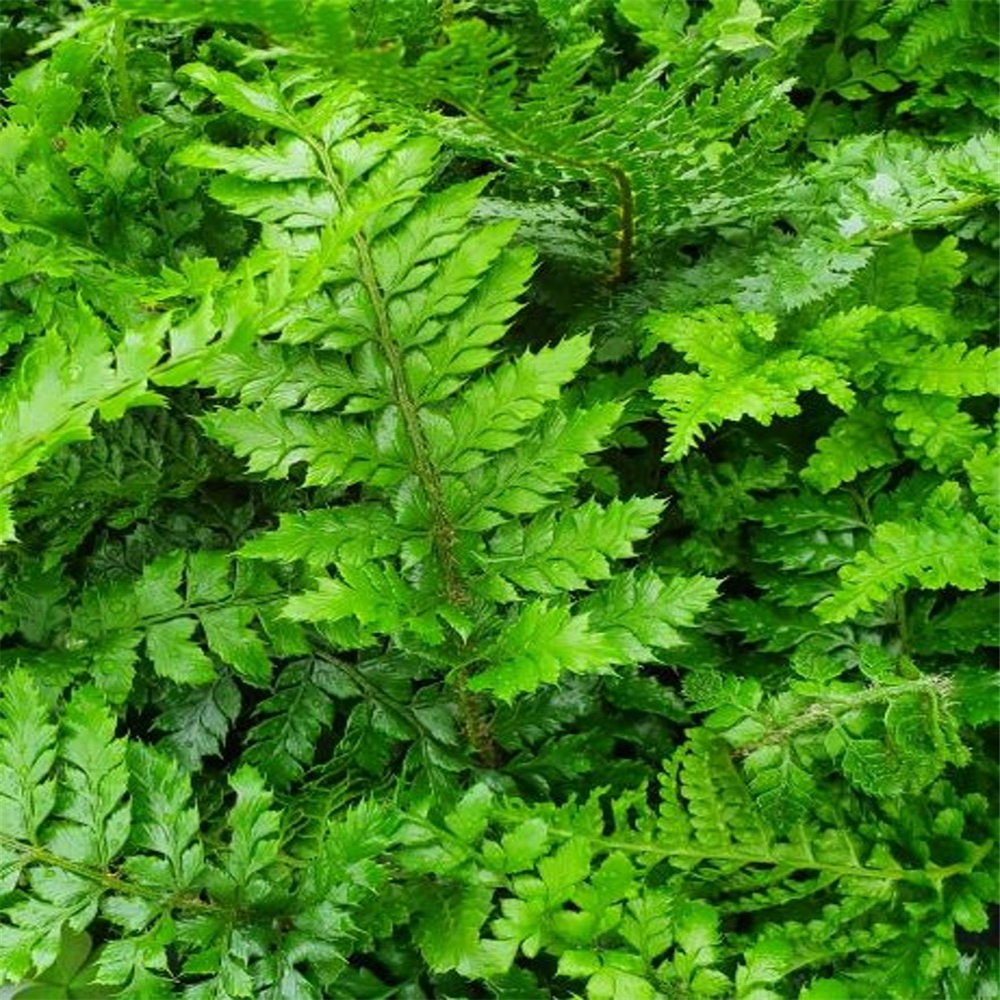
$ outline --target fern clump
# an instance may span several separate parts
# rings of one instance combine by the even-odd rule
[[[532,271],[531,255],[509,246],[514,227],[507,221],[475,227],[469,222],[483,183],[478,180],[427,193],[437,154],[436,143],[370,128],[362,100],[337,87],[325,94],[300,73],[266,88],[196,65],[185,70],[226,105],[280,129],[273,147],[231,149],[198,144],[180,153],[182,162],[226,171],[213,188],[231,207],[260,221],[265,248],[281,247],[288,265],[284,283],[263,288],[251,277],[230,294],[257,298],[266,326],[281,324],[280,336],[210,356],[198,381],[240,398],[239,406],[215,409],[201,421],[210,435],[247,459],[249,470],[278,477],[304,462],[306,485],[368,488],[360,502],[283,516],[279,526],[241,549],[242,557],[309,563],[311,586],[289,599],[284,612],[294,621],[321,624],[327,642],[340,651],[377,646],[379,636],[446,669],[463,699],[466,691],[492,691],[505,700],[558,680],[564,670],[585,671],[631,662],[639,639],[607,603],[616,601],[611,585],[588,596],[577,612],[569,596],[610,577],[609,558],[629,558],[663,506],[653,498],[575,505],[565,489],[614,430],[622,409],[613,402],[572,410],[560,400],[591,354],[587,336],[572,337],[499,363],[496,346]],[[669,646],[680,639],[672,626],[691,623],[691,609],[680,604],[684,590],[699,587],[698,607],[712,597],[698,578],[668,587],[651,579],[636,593],[644,596],[642,632]],[[466,727],[474,726],[472,701],[466,699]],[[295,100],[317,101],[298,115]],[[254,372],[284,373],[264,383]],[[267,162],[284,164],[276,177]]]
[[[0,539],[4,554],[0,632],[0,989],[13,997],[217,998],[438,997],[743,1000],[917,1000],[992,997],[997,960],[996,644],[1000,485],[998,457],[996,32],[988,3],[751,0],[354,4],[339,0],[106,0],[41,4],[5,4],[0,219]]]

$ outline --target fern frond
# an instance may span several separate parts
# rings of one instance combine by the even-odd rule
[[[0,449],[0,504],[4,512],[0,516],[9,519],[10,494],[15,483],[37,469],[48,457],[68,442],[90,438],[90,423],[97,412],[107,419],[113,419],[129,407],[160,402],[158,395],[147,390],[145,376],[159,359],[161,350],[155,331],[134,334],[115,348],[98,318],[80,301],[70,335],[54,328],[28,345],[0,392],[0,420],[5,428]],[[11,527],[3,540],[13,538]]]
[[[645,537],[656,522],[665,505],[657,499],[636,498],[624,501],[614,500],[604,508],[592,500],[557,515],[546,511],[526,523],[510,522],[499,527],[490,537],[487,564],[492,566],[494,573],[525,591],[546,594],[554,594],[587,588],[589,582],[607,579],[611,574],[608,559],[630,559],[634,554],[633,543]]]
[[[257,558],[287,563],[302,559],[310,568],[320,569],[335,564],[358,565],[399,552],[405,538],[387,510],[374,504],[330,509],[315,509],[302,513],[281,515],[278,528],[255,537],[240,549],[239,555],[245,558]]]
[[[308,36],[315,45],[327,48],[328,52],[342,54],[349,50],[352,37],[352,24],[347,5],[339,0],[319,0],[312,2],[277,0],[177,0],[166,7],[152,0],[118,0],[115,7],[130,17],[172,21],[216,22],[251,25],[277,40],[288,41]]]
[[[580,603],[580,607],[587,612],[593,625],[604,633],[627,662],[652,662],[656,660],[655,649],[671,649],[685,643],[681,629],[689,628],[717,596],[718,581],[704,576],[677,577],[667,580],[650,571],[630,571],[621,574]]]
[[[39,830],[56,805],[56,782],[52,772],[55,762],[56,727],[48,722],[48,714],[38,697],[36,690],[26,671],[14,671],[4,682],[4,693],[7,708],[0,723],[0,751],[2,755],[0,795],[4,804],[0,814],[3,837],[38,844]],[[0,848],[4,853],[3,883],[4,891],[10,891],[17,880],[17,870],[7,853],[8,847],[4,843]]]
[[[431,436],[431,444],[435,459],[443,466],[459,472],[476,467],[486,461],[486,453],[506,450],[519,442],[524,428],[540,416],[546,405],[558,399],[560,390],[571,381],[588,359],[590,352],[589,337],[580,337],[567,340],[552,348],[544,348],[536,354],[527,352],[511,363],[472,383],[458,395],[449,415],[450,426],[444,432],[446,440],[439,443]]]
[[[724,746],[701,731],[664,765],[658,806],[651,806],[644,787],[602,804],[599,795],[582,804],[528,806],[504,801],[480,784],[441,818],[408,815],[401,835],[409,847],[400,854],[401,866],[419,876],[447,863],[459,883],[446,916],[438,913],[444,896],[436,885],[424,896],[420,948],[436,967],[490,980],[509,969],[517,954],[558,956],[561,973],[588,980],[588,988],[602,991],[607,983],[628,984],[629,995],[654,996],[652,983],[697,984],[697,996],[725,996],[732,986],[719,964],[726,945],[725,921],[729,914],[771,909],[771,921],[742,941],[749,966],[736,972],[741,981],[775,981],[764,961],[772,940],[767,928],[784,919],[791,950],[774,952],[774,961],[823,966],[834,953],[841,964],[866,957],[872,940],[853,934],[873,912],[886,920],[901,900],[926,878],[923,872],[900,865],[885,842],[864,858],[851,834],[838,826],[792,826],[785,837],[776,835],[762,819]],[[669,864],[668,884],[678,886],[699,879],[698,899],[643,884],[652,869],[664,871]],[[817,907],[826,906],[814,929],[798,922],[802,906]],[[965,866],[963,875],[952,870],[945,879],[963,880],[972,868]],[[431,928],[452,930],[447,945]],[[890,921],[887,941],[901,931]],[[448,832],[443,844],[434,834],[437,828]]]
[[[535,513],[554,503],[554,495],[563,490],[584,467],[586,455],[600,450],[621,416],[622,406],[616,403],[607,403],[569,413],[558,410],[549,411],[516,450],[503,453],[489,464],[480,466],[464,477],[446,479],[450,507],[457,525],[471,530],[488,528],[505,520],[504,516]]]
[[[830,427],[828,434],[817,441],[816,450],[801,473],[802,481],[825,493],[844,483],[854,480],[861,472],[893,463],[898,457],[885,415],[875,408],[859,405],[846,415],[838,418]]]
[[[129,788],[131,795],[132,826],[128,842],[130,848],[145,853],[125,860],[125,871],[137,881],[164,892],[177,893],[186,892],[196,885],[204,869],[204,848],[199,838],[199,811],[191,804],[192,794],[190,778],[173,759],[140,744],[132,744],[128,749]]]
[[[230,675],[222,675],[212,683],[197,687],[168,688],[163,694],[155,728],[164,733],[160,746],[178,760],[189,771],[196,771],[205,757],[218,755],[242,707],[241,691]]]
[[[723,854],[731,845],[750,850],[768,848],[770,839],[770,831],[753,811],[752,802],[728,755],[721,746],[702,732],[697,732],[687,750],[681,773],[681,788],[688,802],[695,844],[710,854],[716,850]]]
[[[662,375],[653,381],[651,390],[655,397],[665,401],[661,411],[673,426],[665,457],[668,462],[682,458],[703,436],[705,427],[714,428],[725,422],[749,416],[767,427],[775,416],[789,416],[799,413],[798,395],[816,388],[843,410],[853,406],[854,395],[837,365],[823,357],[807,356],[796,350],[770,348],[765,338],[773,337],[773,327],[757,318],[745,319],[729,306],[695,313],[691,318],[672,315],[653,316],[649,324],[655,340],[668,344],[699,365],[700,372]]]
[[[82,931],[98,919],[116,928],[116,934],[95,957],[93,982],[131,998],[167,995],[168,949],[200,977],[193,988],[231,996],[249,995],[251,989],[271,990],[294,974],[291,961],[283,974],[277,970],[287,937],[310,945],[296,953],[300,989],[328,988],[340,974],[339,951],[357,928],[350,915],[384,882],[379,858],[395,835],[394,810],[368,803],[324,819],[314,855],[308,863],[292,862],[281,852],[282,818],[259,774],[249,766],[240,767],[228,780],[235,799],[222,816],[202,817],[193,802],[191,782],[174,760],[150,748],[115,737],[116,721],[94,688],[79,688],[63,708],[64,719],[58,730],[50,722],[52,706],[37,713],[38,691],[23,672],[5,677],[0,712],[0,787],[4,800],[19,799],[17,818],[0,830],[4,864],[25,875],[12,890],[0,921],[0,978],[16,981],[46,970],[60,954],[64,930]],[[59,766],[35,789],[27,808],[13,772],[32,766],[41,778],[55,759]],[[261,952],[241,948],[243,936],[258,941],[277,962],[261,962]],[[30,742],[20,728],[31,718],[40,726]],[[39,825],[37,832],[22,821],[31,814]],[[24,702],[11,700],[29,692],[33,696]]]
[[[787,187],[789,221],[804,235],[792,244],[781,238],[755,257],[752,275],[739,279],[739,291],[730,298],[742,309],[779,315],[815,302],[851,283],[874,257],[873,245],[888,234],[946,224],[954,213],[960,215],[997,197],[995,148],[980,150],[977,138],[945,150],[930,149],[911,140],[895,137],[860,137],[836,145],[827,162],[817,162]],[[931,295],[938,286],[934,282],[927,290]],[[917,275],[909,275],[911,288]]]
[[[890,411],[897,438],[907,456],[919,462],[922,467],[935,469],[946,474],[955,469],[973,454],[974,450],[986,437],[986,430],[976,424],[954,399],[939,395],[924,395],[916,393],[891,393],[884,396],[884,406]]]
[[[96,691],[80,688],[67,705],[63,723],[67,734],[61,742],[61,755],[64,765],[62,776],[67,793],[65,800],[57,805],[56,815],[60,821],[55,827],[50,846],[62,856],[77,862],[107,868],[124,844],[129,824],[129,807],[121,802],[127,791],[127,774],[124,741],[114,739],[115,723]]]
[[[748,786],[762,814],[776,830],[787,830],[804,817],[816,798],[817,784],[813,776],[801,765],[790,744],[761,746],[747,755],[743,761],[748,777]],[[771,891],[761,901],[764,906],[772,905],[779,898]]]
[[[591,629],[587,613],[574,615],[566,608],[552,605],[542,600],[535,600],[524,605],[514,616],[495,645],[485,654],[489,665],[469,679],[470,690],[490,690],[501,700],[510,701],[518,693],[533,691],[543,683],[555,683],[564,671],[582,672],[605,672],[620,661],[614,644],[602,633]]]
[[[256,707],[257,721],[249,732],[247,749],[244,756],[247,762],[259,768],[275,789],[283,790],[300,777],[315,755],[319,733],[332,724],[334,713],[332,696],[340,692],[340,686],[331,683],[329,667],[319,662],[306,660],[292,663],[285,667],[279,676],[273,693]]]
[[[994,446],[991,450],[983,445],[978,445],[972,456],[963,463],[968,476],[970,485],[980,507],[986,516],[987,522],[994,531],[1000,530],[1000,449]]]
[[[788,472],[788,464],[782,459],[770,463],[755,455],[738,464],[728,462],[711,464],[701,455],[693,455],[671,469],[669,484],[679,495],[679,504],[688,520],[710,530],[721,529],[753,508],[756,501],[753,493],[776,489],[784,485]]]
[[[928,6],[915,14],[894,54],[894,61],[901,67],[905,69],[914,67],[925,53],[953,39],[968,35],[970,27],[971,4],[960,2],[949,3]]]
[[[22,822],[3,829],[4,864],[29,867],[30,889],[5,910],[6,921],[0,925],[0,978],[18,980],[34,969],[44,969],[58,957],[63,927],[82,930],[95,918],[100,897],[106,887],[88,876],[89,865],[106,870],[122,850],[130,828],[124,741],[114,739],[115,723],[94,690],[79,688],[68,705],[59,740],[54,740],[55,730],[44,720],[29,742],[17,729],[30,718],[39,693],[25,675],[15,673],[4,683],[2,705],[5,743],[4,796]],[[24,776],[25,754],[37,755],[33,763],[41,776],[59,759],[58,790],[51,779],[34,789],[17,786],[14,767]],[[26,835],[34,841],[41,863],[31,864],[31,850],[22,838]],[[16,703],[15,696],[31,693],[27,702]],[[47,827],[39,838],[39,827],[48,820]]]
[[[844,620],[871,609],[905,586],[914,585],[930,589],[951,586],[964,590],[977,590],[998,578],[1000,571],[993,535],[975,516],[962,510],[959,485],[945,481],[933,494],[923,516],[884,522],[877,526],[869,550],[859,554],[854,562],[843,567],[840,572],[841,585],[835,593],[818,604],[815,610],[821,620],[833,622]]]
[[[1000,395],[1000,350],[989,350],[983,347],[968,348],[964,343],[922,347],[911,342],[907,351],[894,352],[886,359],[889,363],[888,383],[891,388],[899,390],[917,390],[925,394],[955,397],[986,395]]]
[[[261,637],[250,625],[263,616],[266,621],[268,604],[277,600],[275,583],[260,572],[233,571],[232,561],[222,552],[203,551],[195,553],[174,552],[147,564],[139,578],[101,585],[84,591],[64,642],[82,662],[94,665],[96,683],[111,697],[123,698],[130,688],[138,658],[137,647],[143,642],[145,655],[158,675],[183,684],[203,684],[213,681],[218,673],[209,651],[252,684],[265,684],[272,669]],[[204,647],[193,638],[198,630],[204,637]]]

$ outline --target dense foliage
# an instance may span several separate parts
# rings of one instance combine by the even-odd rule
[[[7,0],[2,8],[0,522],[4,559],[0,733],[0,982],[17,998],[514,998],[813,1000],[986,1000],[997,991],[999,453],[997,4],[994,0]]]

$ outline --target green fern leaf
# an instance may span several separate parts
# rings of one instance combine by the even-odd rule
[[[977,425],[967,413],[961,410],[954,399],[943,396],[928,396],[915,393],[893,393],[884,396],[884,405],[893,415],[893,423],[905,454],[916,460],[925,468],[932,468],[944,473],[950,472],[971,456],[975,448],[986,436],[985,430]]]
[[[756,848],[766,847],[770,838],[769,831],[754,812],[749,794],[740,780],[724,747],[703,731],[698,731],[687,750],[681,774],[681,787],[688,802],[692,829],[697,843],[710,853],[716,851],[724,855],[729,845],[743,845]]]
[[[995,624],[1000,612],[1000,595],[973,595],[958,598],[955,603],[938,614],[931,615],[932,603],[926,600],[917,603],[916,612],[913,616],[913,642],[915,650],[924,655],[945,652],[968,651],[991,646],[994,640]]]
[[[579,604],[589,615],[592,626],[602,632],[618,656],[626,662],[640,663],[657,661],[655,649],[668,649],[684,644],[685,640],[679,630],[691,626],[717,596],[718,581],[702,576],[678,577],[665,581],[651,571],[638,572],[630,571],[619,576]]]
[[[233,561],[221,552],[203,551],[190,554],[173,552],[147,563],[138,579],[85,589],[80,604],[73,612],[69,643],[85,663],[93,664],[98,684],[111,695],[122,697],[129,691],[138,659],[136,648],[143,640],[145,656],[159,675],[179,683],[204,684],[216,679],[217,668],[204,646],[252,683],[263,684],[270,676],[270,663],[261,637],[249,627],[254,618],[261,619],[276,587],[266,575],[239,570],[232,572]],[[199,630],[205,637],[204,645],[195,635]]]
[[[824,493],[853,480],[863,471],[884,466],[897,461],[897,455],[885,416],[874,407],[859,405],[832,424],[827,435],[817,441],[815,452],[800,475],[803,481]]]
[[[698,372],[663,375],[653,381],[650,388],[655,398],[665,401],[661,411],[673,427],[665,455],[667,462],[681,459],[703,437],[705,428],[715,428],[726,422],[748,416],[767,427],[775,416],[790,416],[800,412],[798,395],[813,388],[827,395],[835,405],[848,410],[854,403],[854,394],[843,378],[838,366],[826,359],[787,349],[774,350],[766,343],[774,334],[773,322],[761,317],[742,318],[731,306],[705,309],[688,316],[662,314],[649,321],[654,340],[669,344],[702,369]]]
[[[115,721],[93,688],[79,688],[66,706],[57,752],[60,764],[58,796],[52,802],[52,782],[41,784],[30,801],[13,802],[23,820],[44,822],[38,810],[52,808],[40,860],[30,869],[30,893],[5,911],[6,922],[0,925],[0,977],[23,979],[31,971],[49,967],[59,955],[63,928],[84,929],[95,917],[104,886],[89,876],[89,865],[105,871],[124,849],[130,823],[124,741],[114,738]],[[28,693],[32,686],[23,675],[14,674],[5,686],[3,703],[5,768],[12,755],[32,750],[14,726],[25,708],[10,704],[11,695]],[[20,853],[18,836],[8,838],[6,829],[3,849],[5,866]],[[32,762],[37,769],[53,765],[53,746],[36,745],[41,756]],[[15,791],[5,769],[3,801],[10,801]],[[51,740],[53,729],[42,720],[37,739]],[[25,828],[24,833],[37,838],[39,833]],[[24,762],[13,761],[23,772]],[[38,701],[35,693],[29,703]]]
[[[376,632],[391,633],[400,629],[417,610],[404,580],[390,567],[376,563],[368,563],[357,566],[344,565],[340,567],[341,579],[318,578],[316,589],[290,598],[285,607],[285,613],[291,620],[336,622],[345,619],[354,619],[365,628]]]
[[[525,591],[546,594],[553,594],[586,588],[589,582],[607,579],[611,574],[608,560],[631,558],[634,554],[633,543],[645,537],[656,522],[665,505],[660,500],[636,498],[624,501],[615,500],[603,508],[593,500],[559,515],[546,512],[523,525],[516,521],[506,522],[491,536],[489,561],[495,566],[495,573]]]
[[[317,509],[299,514],[281,514],[279,527],[256,537],[242,547],[239,554],[246,558],[257,558],[283,562],[302,560],[312,568],[324,568],[332,564],[357,565],[397,553],[403,542],[403,537],[387,510],[378,506],[357,506],[332,509]]]
[[[524,426],[538,419],[547,404],[557,399],[563,386],[570,382],[586,362],[590,353],[589,336],[567,339],[553,348],[545,348],[536,354],[526,353],[513,362],[473,383],[459,395],[449,414],[449,424],[443,431],[444,440],[439,442],[432,432],[430,439],[435,458],[441,465],[457,472],[464,472],[486,462],[488,452],[502,451],[520,442]]]
[[[53,329],[31,343],[0,390],[0,422],[5,427],[0,452],[0,508],[9,519],[10,494],[14,484],[37,469],[46,459],[65,444],[91,437],[90,423],[98,410],[106,419],[115,419],[128,407],[161,402],[159,396],[147,390],[145,376],[158,361],[162,350],[156,330],[137,331],[114,349],[104,327],[81,300],[72,321],[71,335]],[[12,539],[12,525],[0,541]]]
[[[762,813],[776,831],[785,832],[806,815],[816,796],[817,786],[814,778],[798,761],[791,747],[786,744],[761,747],[753,751],[744,758],[743,764],[749,777],[749,787]]]
[[[908,584],[933,589],[953,586],[963,590],[977,590],[1000,577],[1000,566],[992,534],[975,516],[963,511],[960,502],[960,487],[947,481],[936,490],[921,517],[881,523],[877,526],[869,549],[839,571],[841,586],[834,594],[820,602],[814,609],[821,620],[829,622],[843,621],[871,609]]]
[[[683,457],[703,438],[706,428],[712,429],[747,416],[768,427],[775,416],[792,416],[801,412],[797,396],[810,389],[817,389],[844,406],[850,405],[853,396],[834,366],[822,359],[800,357],[790,351],[780,357],[757,363],[745,370],[703,375],[694,373],[659,376],[650,386],[654,395],[665,402],[660,410],[672,426],[670,440],[664,455],[666,461],[675,461]]]
[[[538,600],[525,604],[514,616],[488,654],[488,665],[469,679],[469,688],[475,691],[488,690],[501,700],[511,701],[515,695],[535,691],[542,683],[555,683],[564,672],[607,672],[613,664],[620,662],[615,646],[603,633],[592,631],[587,614],[572,615],[568,609]]]
[[[379,474],[390,482],[401,477],[398,454],[392,454],[391,447],[381,456],[372,434],[365,428],[350,426],[336,417],[283,412],[271,403],[254,409],[220,410],[201,418],[202,427],[214,438],[248,460],[248,471],[266,473],[269,478],[287,477],[292,466],[298,462],[308,462],[307,482],[311,485],[337,483],[348,485]]]
[[[204,868],[204,849],[199,837],[199,817],[197,808],[191,804],[192,792],[190,778],[167,756],[141,744],[131,744],[128,750],[128,758],[133,823],[129,838],[129,847],[148,853],[129,857],[124,864],[126,872],[139,883],[169,893],[183,892],[195,885]]]
[[[241,709],[241,695],[239,689],[230,676],[220,676],[215,682],[193,689],[168,689],[156,722],[156,728],[166,733],[161,745],[190,772],[199,768],[204,757],[218,754]]]
[[[963,344],[952,344],[924,347],[911,344],[897,355],[890,355],[891,368],[888,377],[888,385],[897,390],[918,390],[924,393],[955,397],[986,395],[1000,395],[1000,350],[991,351],[984,347],[969,348]]]
[[[51,849],[63,857],[82,863],[107,868],[123,846],[129,829],[129,807],[124,802],[128,780],[125,759],[125,742],[114,738],[115,722],[99,695],[91,689],[78,689],[67,706],[63,722],[66,733],[60,747],[60,756],[64,763],[63,778],[67,795],[57,811],[59,821],[49,842]]]
[[[932,6],[918,12],[914,17],[894,54],[894,62],[903,70],[917,65],[922,55],[929,50],[947,43],[950,39],[967,35],[969,31],[969,6],[961,3],[951,3],[946,5]]]
[[[471,972],[474,968],[471,960],[479,948],[479,932],[493,909],[492,891],[487,887],[473,886],[447,887],[427,892],[423,904],[423,912],[414,930],[414,936],[423,956],[433,970],[438,973],[457,970],[461,973]]]
[[[214,889],[223,899],[230,895],[234,901],[251,903],[265,899],[274,891],[267,879],[266,872],[278,859],[281,813],[270,808],[274,797],[265,787],[263,780],[255,769],[245,765],[230,777],[229,783],[236,794],[236,801],[228,815],[228,825],[231,831],[230,839],[222,860],[221,879]]]
[[[250,729],[245,760],[260,770],[274,788],[282,790],[301,777],[306,767],[312,763],[321,731],[332,723],[334,712],[333,696],[341,690],[330,681],[328,666],[316,661],[299,661],[286,666],[280,673],[273,693],[256,707],[256,724]]]
[[[0,851],[6,855],[8,841],[12,839],[37,845],[41,827],[56,805],[56,780],[52,773],[55,762],[56,727],[50,724],[38,691],[27,672],[16,669],[3,681],[3,714],[0,720],[0,822],[5,842],[0,844]],[[6,870],[9,858],[4,855],[4,893],[14,887],[7,880],[17,878],[16,866]]]
[[[987,522],[994,531],[1000,530],[1000,450],[996,447],[989,449],[983,445],[978,445],[971,457],[963,463],[969,478],[970,485],[980,507],[986,516]]]
[[[198,624],[195,619],[182,617],[152,625],[146,633],[145,642],[146,654],[158,674],[175,682],[195,685],[208,683],[215,679],[215,668],[207,655],[196,642],[191,641]]]
[[[456,525],[473,530],[482,530],[500,522],[502,515],[534,514],[553,502],[553,495],[566,487],[585,465],[584,456],[599,450],[622,415],[621,404],[607,403],[568,414],[555,410],[547,414],[516,450],[503,453],[490,463],[475,469],[461,479],[446,478],[445,487],[449,494],[449,507]]]

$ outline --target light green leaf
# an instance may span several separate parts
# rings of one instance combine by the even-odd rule
[[[647,571],[622,573],[579,605],[589,614],[592,628],[603,634],[624,662],[648,662],[656,660],[655,648],[668,649],[685,643],[679,629],[691,626],[717,595],[718,582],[708,577],[677,577],[665,582],[655,572]]]
[[[244,765],[230,777],[229,783],[238,798],[229,813],[228,820],[231,835],[223,864],[226,872],[238,888],[248,889],[254,881],[258,882],[258,892],[264,891],[267,885],[258,878],[277,860],[279,847],[280,813],[270,808],[274,797],[265,787],[263,780],[254,768]]]
[[[56,726],[52,725],[40,694],[26,670],[16,669],[3,680],[0,722],[0,833],[28,844],[37,843],[40,828],[55,806],[56,796],[56,781],[51,772],[55,763]],[[5,884],[12,877],[17,879],[17,869],[13,867],[9,874],[0,869],[0,891],[5,892],[14,886]]]
[[[456,969],[460,972],[477,962],[480,945],[479,932],[492,910],[492,892],[489,887],[470,885],[430,892],[424,908],[414,930],[414,936],[424,958],[432,970],[439,973]]]
[[[459,473],[487,461],[484,453],[504,450],[520,443],[524,427],[539,417],[547,404],[558,398],[561,388],[573,379],[590,355],[590,337],[581,336],[564,340],[554,347],[543,348],[536,354],[526,352],[514,361],[472,383],[457,399],[449,415],[450,439],[440,443],[439,463]]]
[[[525,591],[552,594],[585,588],[589,582],[606,579],[611,575],[610,560],[631,558],[634,554],[633,543],[645,537],[656,522],[666,504],[655,498],[633,498],[625,501],[613,500],[605,507],[591,500],[574,509],[555,515],[547,512],[524,524],[514,520],[500,527],[490,540],[489,565],[500,575]]]
[[[281,514],[279,528],[253,538],[238,551],[242,557],[267,559],[286,562],[302,559],[311,567],[324,568],[331,565],[360,564],[397,553],[401,544],[400,534],[388,512],[379,506],[355,506],[317,509],[295,514]]]
[[[969,483],[981,509],[985,513],[987,522],[994,531],[1000,530],[1000,450],[996,447],[989,449],[983,445],[978,445],[970,458],[965,461],[964,466],[969,478]]]
[[[186,890],[198,878],[204,864],[203,847],[200,841],[200,822],[197,808],[191,804],[192,791],[190,778],[171,757],[143,744],[133,743],[128,747],[129,785],[132,796],[133,825],[129,840],[130,847],[157,854],[162,860],[145,857],[132,857],[126,863],[126,868],[144,884],[175,892]]]
[[[86,687],[77,689],[66,706],[62,722],[65,733],[58,752],[64,764],[62,777],[65,790],[58,808],[60,822],[49,842],[50,849],[56,854],[72,861],[107,869],[123,847],[129,830],[129,807],[125,800],[128,784],[125,741],[114,737],[116,721],[95,689]]]
[[[975,516],[962,510],[958,485],[946,481],[933,495],[922,516],[878,524],[869,548],[840,569],[840,589],[816,606],[815,611],[822,621],[839,622],[871,609],[908,584],[935,590],[950,586],[973,592],[1000,578],[1000,559],[992,532]]]
[[[198,617],[205,634],[209,648],[224,662],[233,667],[235,671],[250,683],[260,686],[267,684],[271,674],[271,666],[262,639],[248,626],[255,616],[255,610],[249,606],[232,605],[209,611],[200,611]]]
[[[844,483],[854,480],[862,471],[890,464],[897,460],[897,455],[885,416],[875,409],[859,405],[849,413],[837,419],[830,427],[828,434],[817,441],[815,452],[800,475],[804,482],[825,493]]]
[[[181,617],[151,625],[146,633],[146,654],[152,662],[156,672],[162,676],[183,684],[205,684],[215,679],[216,673],[211,660],[192,638],[198,625],[195,618]]]
[[[516,694],[531,692],[543,684],[556,682],[564,671],[583,672],[607,672],[619,659],[614,644],[600,633],[591,631],[588,614],[572,615],[568,608],[550,605],[547,601],[537,600],[526,604],[517,612],[487,654],[487,666],[469,680],[470,690],[488,690],[502,700],[511,701]]]

